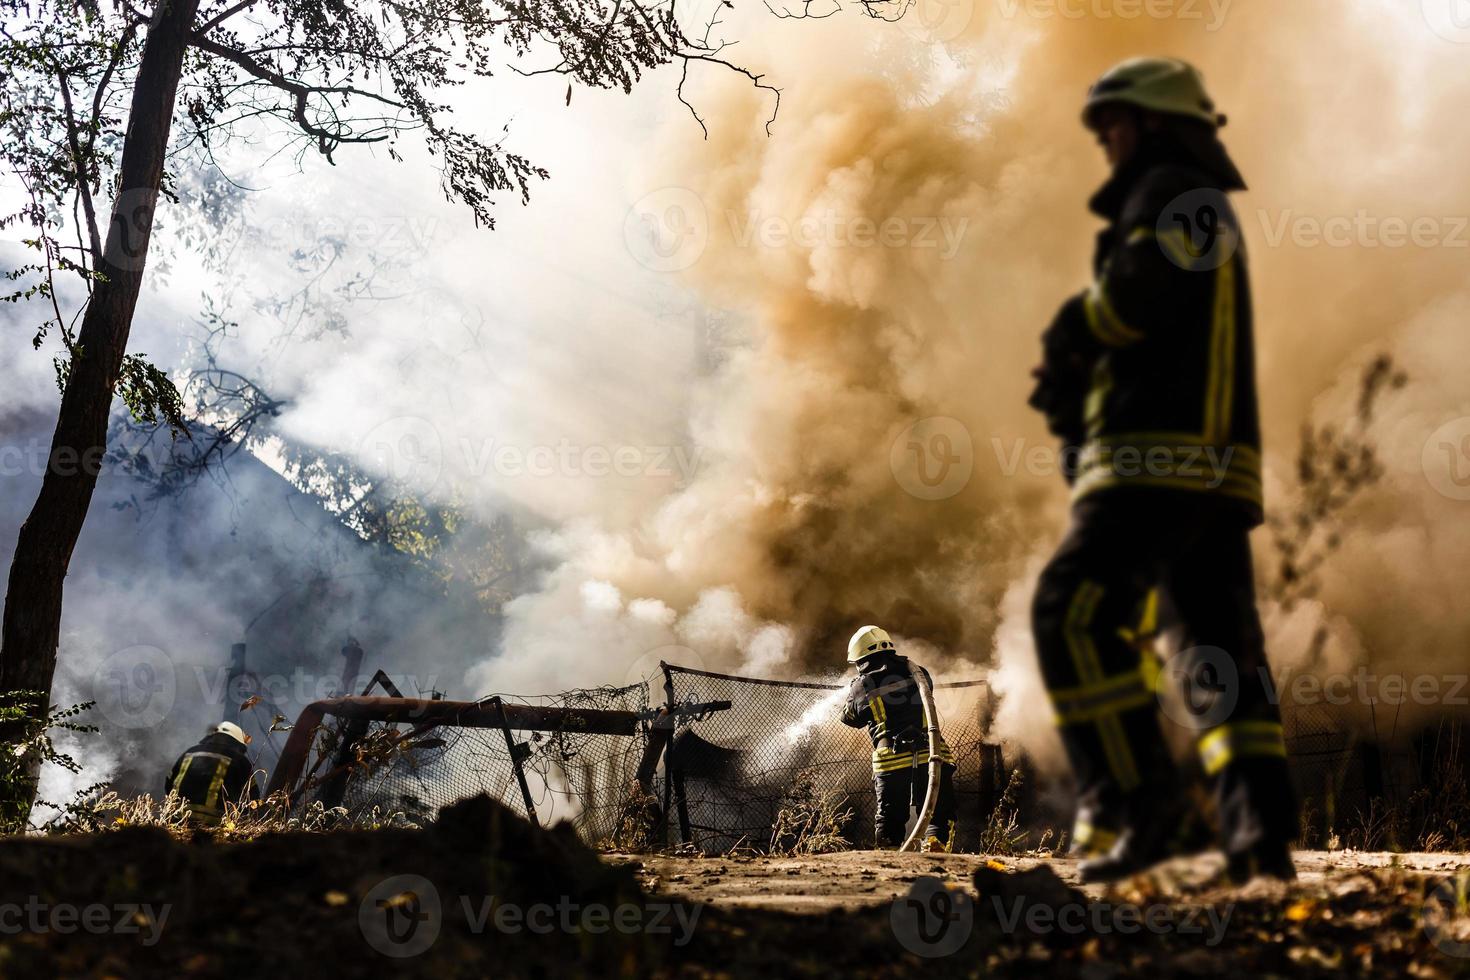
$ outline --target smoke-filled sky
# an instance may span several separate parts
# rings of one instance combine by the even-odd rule
[[[398,164],[343,150],[336,168],[308,159],[305,174],[238,152],[232,176],[255,189],[252,220],[272,231],[274,246],[241,251],[227,266],[240,332],[225,355],[264,372],[290,404],[279,422],[283,437],[359,454],[489,518],[510,506],[537,515],[550,573],[509,607],[503,632],[477,649],[422,653],[468,668],[459,694],[548,691],[643,676],[660,657],[769,675],[826,673],[840,665],[847,634],[867,621],[881,622],[954,677],[994,664],[1012,697],[1001,718],[1017,734],[1037,695],[1025,613],[1032,579],[1065,522],[1065,497],[1043,426],[1024,406],[1040,331],[1063,299],[1086,284],[1095,222],[1084,206],[1106,169],[1077,115],[1088,83],[1122,57],[1159,52],[1195,61],[1230,122],[1223,135],[1252,187],[1238,199],[1255,284],[1269,507],[1290,504],[1296,435],[1304,421],[1346,417],[1361,366],[1380,351],[1394,354],[1412,382],[1384,400],[1376,434],[1388,475],[1351,514],[1351,530],[1318,598],[1287,615],[1265,610],[1278,668],[1298,658],[1319,618],[1333,630],[1321,669],[1437,664],[1458,671],[1470,626],[1457,573],[1470,565],[1469,493],[1458,479],[1470,426],[1469,358],[1470,184],[1463,176],[1470,136],[1458,121],[1470,95],[1470,32],[1457,28],[1451,0],[1031,0],[921,0],[902,23],[880,23],[849,9],[819,20],[778,19],[757,3],[725,13],[727,55],[781,89],[780,110],[766,132],[774,95],[715,65],[694,65],[685,93],[709,129],[708,139],[675,95],[678,68],[657,73],[630,95],[565,90],[543,79],[500,80],[459,97],[462,122],[488,131],[508,122],[515,147],[552,171],[526,208],[505,200],[497,231],[476,230],[441,194],[425,159]],[[252,302],[293,282],[287,249],[326,231],[352,237],[355,267],[401,262],[384,297],[347,308],[348,333],[278,342],[279,325]],[[133,349],[184,368],[202,292],[223,293],[220,276],[183,254],[142,300]],[[16,325],[0,373],[7,406],[54,404],[49,364]],[[9,543],[31,485],[6,477],[4,540]]]

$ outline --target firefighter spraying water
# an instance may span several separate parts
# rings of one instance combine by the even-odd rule
[[[847,690],[840,721],[849,727],[866,728],[871,739],[876,802],[876,838],[880,846],[909,850],[921,835],[925,851],[951,851],[955,831],[954,754],[941,736],[932,697],[932,679],[926,669],[899,655],[891,636],[880,627],[868,625],[857,631],[849,642],[847,660],[859,673]],[[912,806],[919,811],[913,833],[904,837]]]

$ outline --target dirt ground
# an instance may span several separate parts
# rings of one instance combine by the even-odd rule
[[[156,828],[132,827],[92,834],[0,838],[0,978],[71,977],[383,978],[722,977],[1014,977],[1329,976],[1346,974],[1433,977],[1470,975],[1470,855],[1301,854],[1302,880],[1227,888],[1212,879],[1218,863],[1200,858],[1110,889],[1075,887],[1075,867],[1070,861],[858,852],[803,858],[595,854],[567,824],[543,831],[492,800],[479,798],[451,806],[431,828],[270,834],[244,842],[182,841]]]
[[[1103,886],[1081,886],[1077,881],[1076,862],[1065,858],[1022,857],[993,859],[971,854],[941,855],[911,854],[877,851],[853,851],[807,857],[732,856],[698,857],[663,855],[606,855],[608,862],[634,869],[646,891],[704,903],[712,907],[759,909],[787,913],[825,913],[888,905],[908,891],[919,877],[932,876],[974,892],[972,879],[977,869],[994,860],[1015,873],[1042,866],[1051,867],[1062,881],[1097,899],[1108,893]],[[1470,854],[1399,854],[1350,852],[1299,851],[1295,854],[1301,886],[1309,888],[1360,871],[1398,870],[1432,876],[1450,876],[1470,868]],[[1224,863],[1217,855],[1178,860],[1158,869],[1157,876],[1169,878],[1189,891],[1217,877]]]

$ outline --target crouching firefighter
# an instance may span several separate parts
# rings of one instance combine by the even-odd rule
[[[932,693],[932,680],[927,670],[900,656],[889,634],[878,626],[864,626],[849,641],[847,660],[859,672],[848,690],[841,716],[842,723],[853,728],[866,728],[871,739],[876,801],[876,835],[879,847],[897,847],[903,844],[911,806],[922,815],[930,778],[929,721],[918,686],[921,682]],[[949,746],[938,737],[936,755],[942,763],[936,803],[925,831],[924,851],[951,851],[954,841],[956,808],[954,792],[955,759]]]
[[[1066,304],[1045,333],[1032,406],[1046,414],[1050,430],[1078,452],[1067,474],[1072,486],[1072,526],[1038,581],[1031,618],[1041,669],[1080,792],[1073,848],[1093,857],[1081,865],[1083,880],[1108,881],[1134,874],[1178,852],[1193,807],[1178,779],[1159,724],[1158,665],[1147,642],[1159,607],[1179,630],[1179,652],[1166,676],[1184,680],[1185,706],[1168,714],[1192,740],[1210,787],[1230,877],[1295,876],[1289,847],[1298,827],[1278,709],[1271,697],[1263,634],[1256,607],[1249,532],[1263,521],[1260,432],[1254,362],[1251,294],[1239,223],[1226,195],[1246,185],[1217,135],[1222,124],[1195,68],[1174,59],[1144,58],[1128,61],[1107,72],[1090,90],[1083,119],[1105,149],[1113,174],[1090,204],[1109,226],[1098,236],[1093,285]]]
[[[220,822],[226,800],[259,799],[259,787],[253,777],[253,767],[245,751],[251,737],[239,726],[231,722],[222,722],[212,727],[200,742],[182,754],[166,780],[165,793],[174,792],[185,802],[196,825],[212,827]]]

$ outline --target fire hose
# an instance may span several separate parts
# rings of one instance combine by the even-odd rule
[[[940,736],[937,716],[932,697],[932,691],[927,676],[910,663],[909,670],[920,696],[926,722],[929,760],[928,767],[929,776],[924,802],[912,831],[898,850],[904,852],[913,849],[921,838],[931,821],[937,804],[942,771],[938,748]]]

